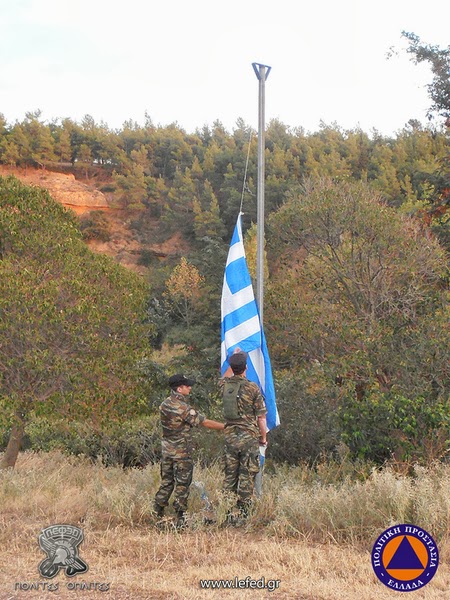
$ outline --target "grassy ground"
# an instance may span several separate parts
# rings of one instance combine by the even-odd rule
[[[21,455],[15,471],[0,472],[0,599],[103,598],[122,600],[275,598],[319,600],[380,600],[398,598],[400,593],[388,589],[377,580],[371,568],[370,552],[376,538],[386,527],[406,522],[421,526],[435,536],[440,552],[440,565],[432,582],[412,595],[414,599],[450,599],[450,575],[448,567],[450,556],[450,467],[439,465],[426,469],[417,469],[412,478],[397,474],[393,469],[383,469],[364,476],[346,472],[343,466],[323,466],[313,471],[303,468],[279,468],[264,478],[264,494],[245,528],[225,528],[221,525],[228,506],[220,491],[221,477],[220,468],[197,469],[194,478],[203,482],[216,509],[217,524],[207,526],[203,523],[204,509],[197,487],[192,489],[189,529],[178,533],[170,525],[163,531],[156,527],[150,511],[151,502],[159,481],[158,466],[150,466],[143,470],[111,468],[58,454],[25,454]],[[59,590],[52,592],[42,588],[47,581],[38,573],[38,565],[46,557],[38,545],[39,532],[45,527],[61,523],[77,525],[83,529],[85,539],[80,548],[80,555],[89,565],[88,573],[69,579],[62,572],[47,583],[58,583]],[[255,586],[265,584],[276,589],[202,590],[200,580],[233,580],[238,579],[252,578]],[[39,590],[26,590],[26,584],[39,585]],[[84,583],[89,589],[79,589]]]

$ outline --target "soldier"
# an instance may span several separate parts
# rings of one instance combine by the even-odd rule
[[[164,510],[168,505],[171,494],[174,490],[174,500],[173,504],[177,517],[176,527],[183,527],[185,523],[185,515],[193,472],[193,461],[192,428],[201,425],[210,429],[223,430],[224,424],[208,419],[187,403],[187,398],[195,381],[187,378],[180,374],[175,374],[169,380],[171,394],[160,406],[160,415],[162,432],[161,484],[156,494],[154,507],[158,518],[164,517]]]
[[[240,518],[246,518],[252,501],[255,479],[259,469],[259,445],[267,445],[266,431],[267,432],[265,403],[260,389],[256,383],[250,381],[245,377],[247,369],[247,353],[237,350],[229,357],[228,362],[230,366],[219,383],[224,397],[224,409],[225,421],[224,490],[237,496],[237,506]],[[233,522],[233,517],[230,513],[227,520]]]

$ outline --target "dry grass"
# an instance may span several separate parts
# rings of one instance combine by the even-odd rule
[[[220,494],[221,475],[219,467],[196,470],[195,478],[203,481],[216,510],[219,525],[205,526],[202,521],[202,504],[197,488],[192,489],[190,528],[184,532],[157,530],[149,510],[159,481],[158,466],[150,466],[143,470],[111,468],[55,453],[45,454],[22,454],[15,471],[0,473],[0,600],[85,597],[91,600],[102,598],[125,600],[228,598],[267,598],[323,600],[391,599],[399,595],[379,583],[372,572],[370,550],[378,534],[392,524],[411,521],[430,531],[438,542],[441,561],[436,577],[422,590],[414,592],[414,599],[450,599],[450,577],[449,572],[450,468],[440,465],[427,469],[417,469],[414,478],[402,476],[389,469],[373,472],[366,480],[356,481],[345,478],[333,484],[329,472],[326,478],[302,468],[290,469],[280,468],[278,473],[265,476],[263,497],[245,528],[231,529],[219,527],[228,503]],[[40,530],[57,522],[81,526],[86,536],[79,553],[90,566],[86,575],[70,580],[63,574],[57,575],[60,591],[15,591],[15,583],[43,582],[36,568],[44,556],[37,543]],[[200,590],[200,579],[231,579],[235,577],[281,581],[278,590]],[[110,591],[71,591],[66,589],[67,582],[110,583]]]

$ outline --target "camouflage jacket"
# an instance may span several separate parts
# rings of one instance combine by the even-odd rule
[[[254,438],[259,438],[260,434],[257,419],[258,416],[264,416],[267,412],[263,396],[259,387],[256,383],[250,381],[245,377],[241,375],[235,375],[229,378],[223,378],[219,380],[219,387],[222,392],[225,381],[240,381],[241,383],[238,400],[238,411],[241,418],[231,421],[225,421],[225,440],[230,433],[234,433],[239,430],[249,433]]]
[[[170,396],[159,406],[162,429],[162,452],[163,456],[181,459],[186,458],[191,458],[193,449],[192,438],[192,428],[199,425],[207,418],[187,403],[185,398],[182,394],[172,391]]]

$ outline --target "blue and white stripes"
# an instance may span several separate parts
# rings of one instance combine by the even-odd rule
[[[276,406],[275,392],[269,355],[263,330],[261,326],[258,310],[246,261],[240,214],[238,218],[231,242],[225,270],[222,294],[221,309],[222,322],[221,327],[221,356],[222,374],[228,369],[227,357],[231,355],[236,347],[248,353],[247,369],[247,378],[259,385],[264,395],[267,411],[267,425],[269,430],[279,425],[279,418]]]

